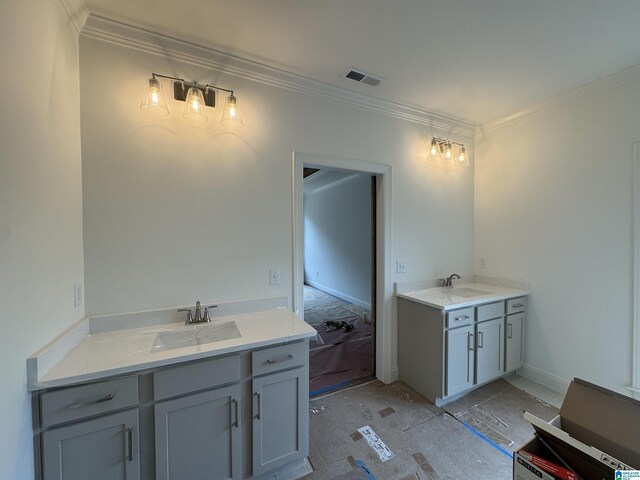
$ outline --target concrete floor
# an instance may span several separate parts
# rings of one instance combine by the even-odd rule
[[[557,414],[557,408],[528,394],[501,378],[442,408],[437,407],[400,382],[387,385],[375,381],[310,401],[310,461],[315,471],[306,476],[305,480],[335,480],[352,479],[401,480],[449,479],[506,480],[512,478],[510,453],[526,443],[534,431],[522,417],[522,411],[526,410],[548,421]],[[357,430],[368,425],[395,455],[384,463]],[[370,473],[370,477],[356,462],[362,461]]]

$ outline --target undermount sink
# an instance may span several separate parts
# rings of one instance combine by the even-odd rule
[[[458,287],[460,288],[443,289],[443,293],[449,295],[454,295],[465,298],[469,298],[481,295],[489,294],[490,292],[475,289],[466,287]]]
[[[241,336],[235,322],[228,322],[223,324],[206,324],[195,326],[188,326],[183,329],[157,333],[151,351],[154,352],[207,344],[239,338]]]

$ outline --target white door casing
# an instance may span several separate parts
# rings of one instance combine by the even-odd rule
[[[311,154],[292,151],[292,230],[293,260],[292,285],[293,311],[301,317],[303,316],[304,251],[303,184],[303,167],[326,168],[370,174],[377,176],[376,189],[376,235],[377,239],[376,266],[376,350],[376,377],[386,384],[397,380],[397,363],[395,352],[396,331],[394,327],[392,307],[393,303],[392,274],[391,195],[391,166],[352,159],[319,154]]]
[[[634,189],[633,207],[634,237],[633,253],[634,259],[634,274],[633,279],[634,283],[633,292],[632,347],[631,385],[628,387],[633,393],[634,398],[640,399],[640,143],[634,144],[634,163],[633,167]]]

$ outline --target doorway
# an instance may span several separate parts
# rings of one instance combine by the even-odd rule
[[[374,229],[376,242],[374,251],[375,265],[371,275],[375,280],[375,288],[372,292],[372,309],[375,313],[374,356],[375,363],[373,369],[377,378],[387,384],[397,379],[397,365],[395,361],[395,330],[392,325],[392,308],[391,253],[391,166],[372,163],[341,157],[293,152],[292,159],[292,213],[293,235],[292,241],[293,255],[292,307],[294,312],[303,319],[304,313],[304,217],[303,172],[304,168],[325,169],[354,173],[363,173],[376,178],[374,191],[375,213]]]
[[[309,347],[310,382],[309,389],[312,396],[372,379],[375,372],[374,352],[375,326],[375,190],[376,177],[365,173],[332,169],[303,168],[304,283],[303,319],[317,331],[316,337],[311,339]]]

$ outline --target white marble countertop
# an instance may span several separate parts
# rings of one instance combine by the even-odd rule
[[[395,294],[399,297],[413,301],[445,311],[472,306],[528,295],[529,291],[519,289],[511,288],[485,283],[460,283],[450,287],[438,287]]]
[[[36,368],[36,373],[30,372],[28,388],[30,391],[74,384],[181,362],[211,357],[274,344],[313,337],[318,332],[289,310],[282,307],[263,311],[233,315],[215,318],[211,324],[202,324],[195,326],[185,326],[183,322],[177,323],[163,323],[132,328],[91,333],[88,329],[84,330],[68,353],[42,375],[38,376],[36,364],[38,357],[47,353],[47,347],[30,358],[32,369]],[[234,321],[241,336],[237,338],[159,351],[154,345],[157,333],[189,329],[206,328],[210,326],[221,325]],[[79,335],[71,330],[67,335]]]

